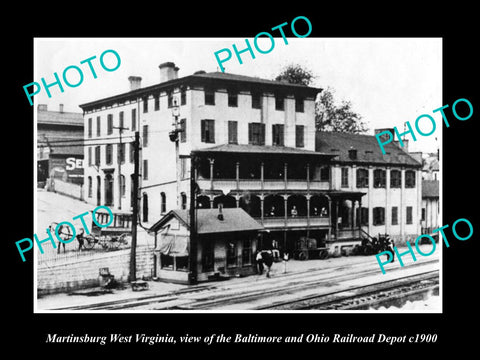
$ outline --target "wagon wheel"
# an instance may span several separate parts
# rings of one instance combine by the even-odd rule
[[[118,239],[119,243],[122,245],[128,246],[129,244],[129,237],[132,235],[129,233],[124,233],[120,235]]]
[[[324,258],[325,260],[328,256],[328,251],[326,250],[321,250],[319,254],[319,258],[323,260]]]
[[[93,248],[97,242],[97,241],[93,235],[89,234],[83,238],[84,240],[83,246],[84,248],[89,250]]]
[[[306,260],[308,259],[308,255],[305,251],[301,251],[298,255],[298,259],[301,260]]]

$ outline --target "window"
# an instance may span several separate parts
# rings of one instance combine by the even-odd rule
[[[143,125],[143,131],[142,135],[143,143],[143,147],[147,147],[148,145],[148,125]]]
[[[342,168],[341,171],[341,186],[342,188],[346,188],[350,185],[347,184],[349,183],[348,178],[348,168]]]
[[[95,165],[98,166],[100,165],[100,146],[96,146],[95,149]]]
[[[259,109],[261,109],[261,100],[262,94],[260,93],[252,93],[251,97],[252,99],[252,108]]]
[[[295,111],[303,113],[304,111],[304,99],[302,98],[295,98]]]
[[[382,207],[376,207],[374,208],[373,209],[373,225],[384,225],[385,221],[385,209]]]
[[[187,198],[186,193],[182,192],[181,195],[181,209],[185,210],[186,208],[187,210]]]
[[[242,257],[242,266],[249,265],[252,263],[252,243],[251,239],[245,238],[244,240],[243,238]]]
[[[228,106],[231,107],[237,107],[238,105],[238,94],[235,92],[228,92]]]
[[[421,217],[421,221],[425,221],[426,217],[426,209],[424,208],[422,208]]]
[[[394,225],[398,225],[398,208],[397,206],[393,206],[391,210],[391,224]]]
[[[125,197],[126,191],[126,186],[125,177],[126,176],[122,175],[120,177],[120,186],[121,196],[124,197]]]
[[[356,208],[356,215],[359,222],[361,220],[361,226],[368,226],[368,208],[364,207],[360,208]],[[361,215],[361,219],[360,218]]]
[[[113,133],[113,116],[112,114],[108,114],[107,117],[107,135],[109,135]]]
[[[405,187],[408,188],[415,188],[415,171],[411,170],[409,170],[405,172]]]
[[[122,128],[124,127],[124,112],[122,111],[120,112],[119,113],[119,127]]]
[[[235,243],[231,242],[227,242],[226,247],[226,253],[227,267],[236,267],[237,265],[237,248]]]
[[[143,101],[143,112],[146,113],[148,112],[148,96],[147,96],[142,99]]]
[[[169,91],[167,91],[167,98],[168,108],[174,107],[172,106],[174,105],[173,102],[174,98],[173,93],[173,91],[171,90]]]
[[[296,147],[304,148],[304,125],[296,125],[295,129],[296,141]]]
[[[119,152],[119,159],[121,164],[125,163],[125,143],[120,143],[122,144],[118,144],[118,148],[117,148]]]
[[[368,180],[369,176],[368,171],[367,169],[357,169],[357,181],[356,187],[359,188],[367,188],[368,186]]]
[[[204,97],[205,105],[215,105],[215,91],[210,89],[205,89],[204,93]]]
[[[129,146],[130,151],[129,152],[129,159],[130,163],[133,163],[134,161],[134,150],[135,148],[133,143],[130,143]]]
[[[186,103],[186,91],[183,87],[181,90],[181,96],[180,94],[181,100],[181,105],[185,105]]]
[[[249,131],[248,135],[249,139],[249,144],[254,145],[265,145],[265,124],[261,123],[249,123]]]
[[[412,224],[413,222],[413,207],[411,206],[407,206],[406,209],[406,224]]]
[[[92,118],[88,118],[88,138],[91,138],[92,136]]]
[[[162,269],[168,269],[173,270],[174,268],[174,257],[169,255],[160,254],[160,258],[161,266]]]
[[[231,144],[238,144],[238,137],[237,139],[238,133],[238,122],[236,121],[228,121],[228,143]]]
[[[88,147],[88,166],[92,166],[92,148],[90,147]]]
[[[149,160],[145,159],[143,161],[143,180],[148,180],[148,161]]]
[[[203,242],[202,253],[202,271],[205,272],[212,271],[214,268],[214,247],[212,242],[208,239],[207,239]]]
[[[374,177],[374,185],[373,183],[374,188],[385,188],[386,186],[386,171],[381,169],[375,169],[373,173]]]
[[[284,125],[282,124],[276,124],[272,125],[272,144],[274,145],[283,146],[284,144]]]
[[[88,197],[91,198],[92,196],[92,178],[90,175],[88,178]]]
[[[401,186],[401,171],[397,170],[391,170],[390,173],[390,187],[393,188],[400,188]]]
[[[101,135],[101,119],[99,115],[96,119],[96,135],[99,136]]]
[[[107,144],[106,147],[106,163],[107,165],[112,164],[112,157],[113,149],[113,145],[109,144]]]
[[[162,191],[160,195],[161,199],[159,200],[161,200],[160,204],[161,206],[161,214],[167,213],[166,212],[166,194],[163,192]]]
[[[148,196],[145,192],[142,197],[142,206],[143,222],[148,222]]]
[[[285,110],[284,109],[284,99],[283,95],[278,95],[278,93],[275,97],[275,109],[281,111]]]
[[[158,93],[154,98],[154,111],[158,111],[160,108],[160,96]]]
[[[132,131],[136,131],[136,109],[132,109],[131,112],[131,129]]]
[[[185,143],[186,141],[186,119],[181,119],[180,122],[180,142]]]
[[[214,120],[209,120],[203,119],[205,120],[201,120],[201,141],[207,143],[215,143],[215,137]]]
[[[320,168],[320,181],[329,181],[330,179],[330,167],[326,166]]]

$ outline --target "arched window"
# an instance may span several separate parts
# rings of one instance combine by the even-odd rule
[[[161,214],[167,213],[166,212],[166,194],[163,192],[161,192],[160,197],[161,197],[160,201],[161,207]]]
[[[142,197],[142,206],[143,222],[148,222],[148,196],[145,192]]]
[[[374,188],[385,188],[386,186],[386,171],[382,169],[375,169],[373,173],[374,177],[374,182],[373,184]]]

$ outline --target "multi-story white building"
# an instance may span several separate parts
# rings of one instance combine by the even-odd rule
[[[240,223],[236,224],[235,240],[229,241],[216,233],[213,246],[208,245],[207,233],[198,245],[197,272],[205,278],[215,273],[234,274],[245,271],[245,260],[259,247],[277,246],[281,251],[295,252],[301,239],[315,239],[316,245],[329,247],[334,254],[360,241],[362,230],[372,234],[388,232],[402,238],[419,235],[419,216],[421,197],[419,164],[395,144],[387,144],[387,155],[382,155],[374,137],[343,134],[315,134],[315,99],[321,89],[245,76],[217,72],[211,73],[199,72],[178,79],[178,68],[172,63],[162,63],[160,67],[160,84],[142,88],[138,77],[129,77],[132,91],[81,105],[84,112],[86,139],[93,139],[85,151],[85,199],[93,204],[108,205],[117,209],[130,210],[132,202],[133,148],[131,144],[134,131],[139,131],[141,140],[140,217],[142,223],[164,239],[171,219],[188,227],[188,219],[184,211],[190,209],[190,180],[193,175],[196,186],[195,204],[198,212],[221,205],[225,208],[241,208],[261,226],[260,235],[247,244],[241,241]],[[185,281],[182,275],[169,276],[164,270],[185,271],[186,260],[171,261],[172,254],[163,253],[157,257],[156,274],[177,281]],[[170,136],[173,129],[179,130],[179,142],[170,141]],[[198,217],[207,222],[208,211]],[[191,174],[191,158],[195,159]],[[186,257],[184,249],[180,257]]]

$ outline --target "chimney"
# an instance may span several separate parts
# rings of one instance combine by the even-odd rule
[[[383,128],[379,129],[375,129],[374,132],[376,136],[378,134],[385,131],[389,131],[391,133],[392,139],[393,140],[395,140],[395,133],[394,128]],[[381,142],[384,142],[390,139],[390,137],[388,137],[388,134],[384,134],[379,138],[383,141]]]
[[[63,113],[64,111],[64,105],[63,104],[59,104],[59,109],[60,113]]]
[[[129,76],[128,79],[130,83],[130,91],[132,91],[140,88],[141,86],[141,82],[142,78],[138,76]]]
[[[224,219],[223,213],[222,212],[223,204],[219,203],[218,206],[219,213],[218,214],[218,220],[223,221]]]
[[[160,73],[160,82],[166,82],[178,78],[178,72],[179,68],[175,66],[176,65],[172,62],[166,62],[159,65]]]
[[[39,111],[47,111],[48,109],[48,108],[47,104],[38,104],[37,109]]]

